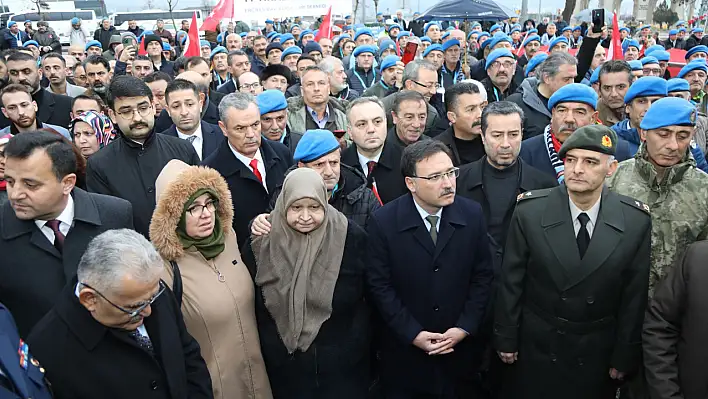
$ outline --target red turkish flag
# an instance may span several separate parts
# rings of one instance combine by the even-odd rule
[[[234,18],[234,0],[220,0],[206,19],[205,18],[202,25],[199,29],[199,31],[214,31],[219,24],[222,19],[229,18],[231,19]]]
[[[330,38],[332,33],[331,14],[332,8],[330,5],[328,12],[324,18],[321,24],[317,35],[314,40],[317,42],[323,37]]]
[[[200,48],[199,31],[195,28],[193,28],[188,31],[187,40],[185,44],[185,50],[183,54],[184,57],[201,56]],[[197,22],[196,13],[194,11],[190,27],[197,27]]]
[[[622,60],[624,59],[622,47],[622,41],[619,29],[618,17],[615,11],[613,14],[613,21],[612,36],[608,54],[607,60]]]

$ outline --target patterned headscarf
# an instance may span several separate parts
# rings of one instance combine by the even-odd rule
[[[106,116],[93,111],[87,111],[80,114],[70,122],[70,131],[73,138],[74,128],[77,122],[84,122],[90,125],[96,134],[100,149],[115,139],[116,135],[114,127],[110,119]]]

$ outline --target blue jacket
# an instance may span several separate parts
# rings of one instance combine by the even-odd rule
[[[611,127],[617,134],[619,138],[626,140],[628,142],[630,151],[632,156],[637,152],[641,143],[639,132],[636,128],[629,128],[629,119],[626,119],[617,123]],[[692,139],[691,148],[691,152],[696,162],[698,168],[703,171],[708,173],[708,164],[702,151],[695,143]]]
[[[13,35],[9,29],[6,29],[4,35],[5,40],[8,44],[9,48],[17,48],[21,46],[18,46],[17,39],[15,35]],[[29,36],[23,31],[21,30],[17,32],[20,36],[21,43],[25,43],[25,42],[30,40]]]
[[[16,392],[12,392],[0,386],[0,398],[5,399],[27,398],[46,399],[51,399],[52,396],[45,383],[44,370],[37,361],[28,351],[27,359],[21,360],[18,352],[26,347],[29,352],[28,346],[21,341],[13,318],[9,311],[4,305],[0,304],[0,368],[13,385]]]

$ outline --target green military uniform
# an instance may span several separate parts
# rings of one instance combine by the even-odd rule
[[[708,236],[708,175],[696,168],[696,163],[688,151],[682,161],[676,165],[666,168],[664,178],[660,180],[654,167],[649,161],[645,146],[643,144],[633,159],[620,163],[617,172],[605,182],[612,191],[631,197],[648,205],[651,212],[652,224],[652,244],[650,282],[650,295],[655,286],[681,258],[688,245],[699,240],[705,240]]]
[[[384,98],[390,94],[397,92],[397,89],[395,88],[384,87],[383,81],[373,85],[365,91],[363,92],[362,97],[376,97],[380,99]]]

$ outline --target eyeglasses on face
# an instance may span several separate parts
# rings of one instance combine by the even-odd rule
[[[147,104],[141,105],[136,108],[124,109],[116,112],[120,117],[126,120],[131,120],[136,112],[141,116],[145,117],[149,115],[152,110],[151,106]]]
[[[214,213],[218,205],[218,200],[211,200],[203,204],[195,204],[186,211],[193,217],[199,217],[203,214],[205,209],[209,211],[210,213]]]
[[[436,174],[429,176],[410,176],[413,178],[423,179],[428,181],[432,183],[437,183],[443,180],[444,178],[455,179],[459,176],[460,169],[456,167],[447,172]]]
[[[91,289],[98,295],[105,300],[111,305],[115,308],[126,314],[131,318],[133,318],[137,316],[144,311],[147,307],[152,305],[157,299],[166,289],[166,285],[161,281],[159,283],[159,288],[158,292],[154,295],[146,302],[134,310],[128,310],[122,307],[117,305],[111,301],[109,299],[96,289],[85,283],[79,283],[87,288]]]
[[[440,88],[440,84],[438,83],[424,84],[415,80],[410,80],[419,86],[422,87],[429,89],[433,89],[437,90]]]

